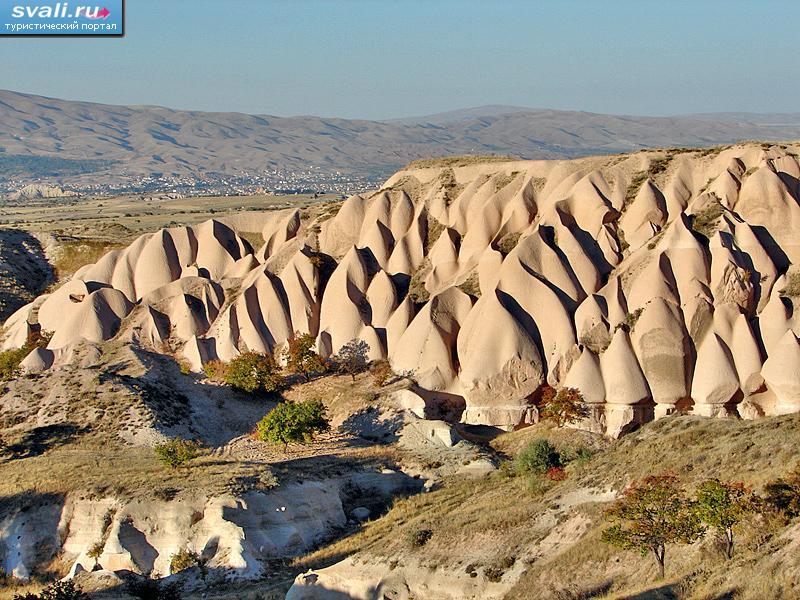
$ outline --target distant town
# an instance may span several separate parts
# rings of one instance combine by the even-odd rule
[[[82,195],[101,196],[134,193],[152,195],[169,194],[187,196],[274,194],[278,195],[297,194],[338,194],[348,196],[378,187],[394,170],[390,170],[368,173],[346,172],[310,166],[304,170],[266,170],[256,173],[244,171],[237,174],[208,173],[203,175],[154,173],[148,175],[128,174],[123,170],[112,172],[107,171],[63,177],[58,173],[36,177],[16,177],[0,178],[0,195],[7,199],[30,184],[57,185],[66,191]]]

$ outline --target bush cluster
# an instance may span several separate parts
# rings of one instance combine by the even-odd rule
[[[38,594],[28,593],[22,595],[14,594],[14,600],[89,600],[89,596],[83,592],[81,588],[76,585],[74,581],[69,580],[65,581],[57,581],[49,585]]]
[[[356,375],[366,370],[368,366],[369,344],[359,339],[354,339],[343,345],[337,353],[327,363],[314,349],[316,342],[314,335],[296,332],[282,351],[280,357],[285,363],[285,373],[299,375],[307,381],[315,374],[327,372],[333,366],[336,371],[351,375],[354,381]],[[241,354],[228,363],[218,360],[212,360],[205,363],[203,369],[205,376],[210,380],[229,385],[237,390],[249,393],[269,393],[281,391],[285,384],[284,372],[272,354],[249,351]],[[383,385],[393,374],[387,361],[376,361],[373,375],[378,386]]]
[[[218,360],[211,360],[204,364],[203,368],[205,376],[209,379],[218,383],[224,383],[227,375],[228,365],[222,361]]]
[[[409,546],[413,548],[419,548],[425,546],[432,537],[433,535],[433,531],[429,529],[415,529],[408,532],[406,538]]]
[[[568,448],[559,450],[545,438],[536,438],[530,442],[521,450],[517,453],[512,462],[502,463],[501,470],[507,475],[514,476],[527,479],[528,486],[531,491],[540,492],[546,490],[549,486],[547,482],[561,482],[568,478],[567,465],[575,465],[580,468],[585,466],[593,456],[593,451],[586,447]]]

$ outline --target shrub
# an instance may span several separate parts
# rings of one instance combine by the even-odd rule
[[[189,362],[183,359],[177,359],[177,363],[179,367],[181,374],[186,375],[191,375],[191,366]]]
[[[386,360],[380,360],[370,363],[370,370],[375,386],[382,387],[388,380],[394,376],[394,373],[388,361]]]
[[[415,529],[407,533],[407,543],[413,548],[420,548],[426,545],[433,535],[433,531],[429,529]]]
[[[639,308],[632,312],[627,313],[623,320],[615,326],[614,331],[615,333],[618,329],[622,329],[627,332],[632,332],[635,328],[636,324],[638,321],[643,311],[643,308]]]
[[[589,448],[582,446],[575,451],[573,459],[572,459],[577,466],[582,467],[587,465],[591,459],[593,455],[593,451]]]
[[[546,473],[547,478],[552,481],[556,482],[563,481],[567,478],[567,474],[564,468],[559,466],[555,466],[549,468]]]
[[[494,561],[484,568],[484,575],[488,581],[496,583],[501,581],[503,576],[508,570],[512,568],[516,561],[516,557],[512,556],[504,556]]]
[[[626,489],[623,496],[607,513],[607,517],[617,522],[602,532],[601,541],[617,547],[639,551],[642,555],[652,552],[659,568],[659,575],[663,580],[665,567],[665,548],[668,543],[693,543],[705,532],[692,502],[687,499],[677,476],[671,473],[665,473],[657,476],[650,476]]]
[[[76,585],[74,581],[69,580],[67,581],[57,581],[49,585],[38,594],[28,593],[21,595],[14,595],[14,600],[89,600],[89,597]]]
[[[341,347],[335,357],[335,361],[340,370],[350,375],[354,382],[356,374],[365,370],[370,347],[368,343],[359,339],[353,339]]]
[[[561,460],[558,451],[545,439],[541,438],[532,441],[522,450],[517,455],[514,460],[514,464],[515,472],[519,475],[540,475],[546,473],[550,468],[561,466]]]
[[[285,401],[279,404],[257,424],[258,435],[259,439],[275,444],[283,444],[285,452],[289,443],[307,443],[313,440],[315,434],[326,431],[330,428],[324,405],[320,400],[310,400],[300,403]]]
[[[20,364],[34,349],[46,347],[53,335],[49,332],[33,332],[29,336],[25,344],[20,348],[0,352],[0,381],[8,381],[20,375]]]
[[[539,415],[542,420],[554,422],[559,428],[571,423],[577,422],[588,417],[589,413],[583,397],[580,391],[574,388],[562,388],[556,393],[554,389],[548,386],[543,391],[539,406]]]
[[[234,359],[228,364],[225,376],[225,382],[235,389],[249,393],[262,392],[276,392],[282,387],[283,380],[279,373],[274,359],[271,355],[254,352],[245,352]]]
[[[172,556],[170,563],[170,573],[174,574],[196,566],[201,568],[201,576],[205,579],[206,566],[207,560],[203,559],[201,555],[188,549],[182,549]]]
[[[204,373],[207,378],[213,381],[221,383],[225,382],[228,369],[228,365],[220,360],[213,360],[206,363],[203,367]]]
[[[310,334],[300,334],[298,331],[288,342],[288,346],[283,350],[283,355],[286,361],[286,368],[291,373],[302,375],[305,380],[308,381],[312,373],[321,372],[325,371],[326,367],[324,360],[315,352],[314,347],[316,343],[315,337]]]
[[[692,216],[691,221],[691,228],[696,232],[707,238],[711,238],[717,229],[717,224],[724,211],[722,205],[716,200],[707,205],[705,208]]]
[[[181,588],[179,582],[165,583],[161,583],[157,580],[146,578],[136,578],[127,582],[126,587],[126,591],[131,595],[142,600],[181,600]]]
[[[175,438],[155,446],[154,451],[159,461],[166,466],[174,469],[185,465],[190,461],[198,456],[200,447],[196,442],[179,438]]]
[[[22,348],[9,350],[0,352],[0,381],[6,381],[16,378],[20,373],[20,363],[27,357],[31,350],[23,346]]]

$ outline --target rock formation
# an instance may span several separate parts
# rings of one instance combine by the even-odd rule
[[[544,385],[577,387],[592,408],[586,427],[618,435],[644,421],[682,409],[709,416],[735,415],[740,404],[765,415],[800,410],[800,328],[795,307],[800,284],[794,265],[800,258],[797,225],[800,221],[800,162],[793,146],[746,144],[702,151],[670,150],[565,161],[463,162],[451,160],[398,172],[379,189],[302,216],[297,210],[278,211],[264,219],[262,246],[253,253],[231,225],[215,221],[148,234],[79,271],[68,284],[18,310],[5,324],[3,348],[19,347],[33,330],[53,331],[50,344],[24,362],[28,369],[56,368],[71,357],[74,347],[120,338],[159,351],[175,348],[197,372],[208,359],[229,360],[245,350],[276,351],[296,330],[317,336],[319,352],[328,357],[354,337],[369,343],[371,359],[388,359],[396,371],[413,372],[421,405],[434,418],[443,405],[463,422],[513,428],[535,418],[534,398]]]

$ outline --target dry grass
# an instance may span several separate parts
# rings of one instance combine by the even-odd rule
[[[57,279],[63,281],[71,276],[82,267],[96,262],[111,250],[124,248],[126,244],[95,239],[66,240],[60,244],[53,266]]]
[[[427,168],[456,167],[487,163],[508,162],[517,161],[521,159],[511,156],[505,155],[463,155],[461,156],[455,156],[434,158],[420,159],[413,161],[406,166],[403,170]]]
[[[495,176],[494,181],[494,187],[495,193],[499,192],[513,182],[519,174],[519,171],[513,171],[509,174],[500,174]]]
[[[667,581],[658,583],[652,558],[610,547],[600,541],[605,503],[594,502],[558,505],[567,496],[593,490],[622,489],[633,480],[669,469],[678,473],[690,488],[706,478],[717,477],[727,480],[742,480],[757,490],[766,482],[785,474],[798,460],[796,449],[800,440],[800,414],[753,421],[715,420],[689,416],[674,416],[659,420],[614,443],[593,434],[541,424],[494,438],[492,447],[509,457],[536,437],[547,437],[561,452],[580,446],[592,448],[597,454],[585,465],[569,464],[567,481],[532,486],[523,478],[506,476],[506,469],[477,481],[452,478],[436,491],[397,501],[386,516],[365,525],[360,531],[295,561],[296,569],[325,566],[355,553],[402,560],[406,555],[431,568],[458,570],[478,566],[491,573],[496,565],[522,561],[526,571],[507,598],[551,598],[559,600],[586,598],[630,598],[641,592],[641,598],[716,598],[723,592],[738,588],[740,598],[789,598],[798,588],[797,569],[786,564],[785,523],[753,522],[739,530],[737,555],[731,563],[725,563],[712,537],[687,548],[669,547]],[[557,523],[562,523],[579,514],[590,520],[589,530],[559,550],[548,552],[548,544],[540,544]],[[415,534],[429,529],[432,534],[424,545],[412,546],[408,542]],[[538,558],[530,558],[535,549],[545,552]]]
[[[250,232],[236,231],[237,235],[248,242],[254,252],[258,251],[265,243],[263,236],[260,232]]]
[[[25,490],[34,490],[39,494],[54,494],[63,495],[77,492],[92,497],[114,496],[122,499],[159,497],[163,495],[190,495],[196,493],[220,494],[231,491],[249,481],[256,487],[266,489],[275,485],[276,480],[267,465],[208,455],[192,460],[187,467],[175,469],[166,468],[158,461],[150,448],[82,441],[50,450],[39,456],[8,461],[1,466],[0,496],[9,498]]]
[[[713,236],[718,227],[719,221],[724,211],[723,206],[716,200],[711,202],[702,210],[693,215],[691,225],[692,229],[707,239]]]
[[[800,272],[795,272],[787,274],[787,283],[783,290],[781,290],[781,295],[792,298],[800,297]]]
[[[466,294],[478,298],[481,296],[480,282],[477,270],[475,268],[462,283],[457,286],[457,287]]]
[[[513,233],[509,233],[505,235],[498,241],[497,246],[498,250],[502,253],[504,257],[508,255],[518,244],[521,236],[521,232],[517,232]]]
[[[644,183],[648,179],[653,179],[658,175],[666,171],[674,155],[677,151],[676,149],[668,150],[666,156],[656,156],[651,158],[647,169],[637,172],[630,181],[626,190],[623,210],[632,203]]]
[[[510,598],[528,598],[535,589],[550,589],[552,594],[541,594],[542,598],[629,598],[640,592],[643,598],[717,598],[723,592],[738,589],[737,598],[792,598],[800,581],[787,582],[786,573],[778,573],[781,559],[773,555],[786,544],[777,535],[785,530],[785,524],[754,521],[740,528],[738,552],[731,564],[726,564],[713,542],[713,537],[685,549],[669,548],[667,581],[657,584],[654,564],[649,557],[610,548],[598,539],[603,527],[602,507],[581,508],[592,516],[595,524],[577,544],[529,570],[518,583]],[[796,445],[800,442],[800,415],[753,421],[715,420],[689,416],[674,416],[657,421],[626,437],[595,457],[588,467],[575,477],[574,483],[586,487],[611,487],[622,490],[630,481],[668,470],[678,473],[690,489],[699,482],[712,477],[735,481],[740,480],[758,491],[765,483],[783,475],[797,463]],[[663,597],[655,594],[657,588],[662,588]]]

